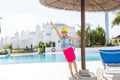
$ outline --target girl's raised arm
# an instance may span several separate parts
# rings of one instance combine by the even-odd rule
[[[51,22],[50,23],[50,24],[54,29],[56,32],[59,39],[60,39],[61,36],[59,31],[55,25]]]

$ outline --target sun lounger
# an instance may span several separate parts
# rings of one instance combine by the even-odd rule
[[[116,75],[120,75],[120,49],[115,49],[113,50],[99,50],[99,51],[101,58],[104,68],[104,69],[99,70],[98,68],[97,73],[98,80],[115,80],[119,77],[116,77]]]
[[[117,49],[117,50],[100,50],[100,56],[101,56],[102,62],[103,63],[104,67],[105,70],[108,70],[107,73],[120,73],[120,50]],[[113,70],[115,71],[113,72]],[[109,72],[108,72],[109,71]],[[119,72],[118,72],[119,71]]]

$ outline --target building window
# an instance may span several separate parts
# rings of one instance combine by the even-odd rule
[[[51,36],[51,33],[46,33],[46,36]]]

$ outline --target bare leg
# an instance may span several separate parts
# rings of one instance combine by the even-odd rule
[[[69,69],[70,71],[72,77],[73,75],[72,66],[72,62],[69,62]]]
[[[78,73],[76,61],[75,60],[72,62],[76,73]]]

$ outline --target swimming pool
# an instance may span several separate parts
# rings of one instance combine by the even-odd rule
[[[0,64],[16,64],[31,63],[49,63],[62,62],[66,62],[66,60],[64,56],[64,54],[60,53],[55,54],[55,53],[50,54],[44,53],[42,54],[34,54],[22,55],[18,55],[16,56],[12,55],[8,56],[0,57]],[[86,54],[86,61],[99,61],[100,60],[100,56],[99,53],[89,53],[91,54]],[[81,61],[81,57],[80,54],[76,54],[76,58],[77,62],[80,62]]]

